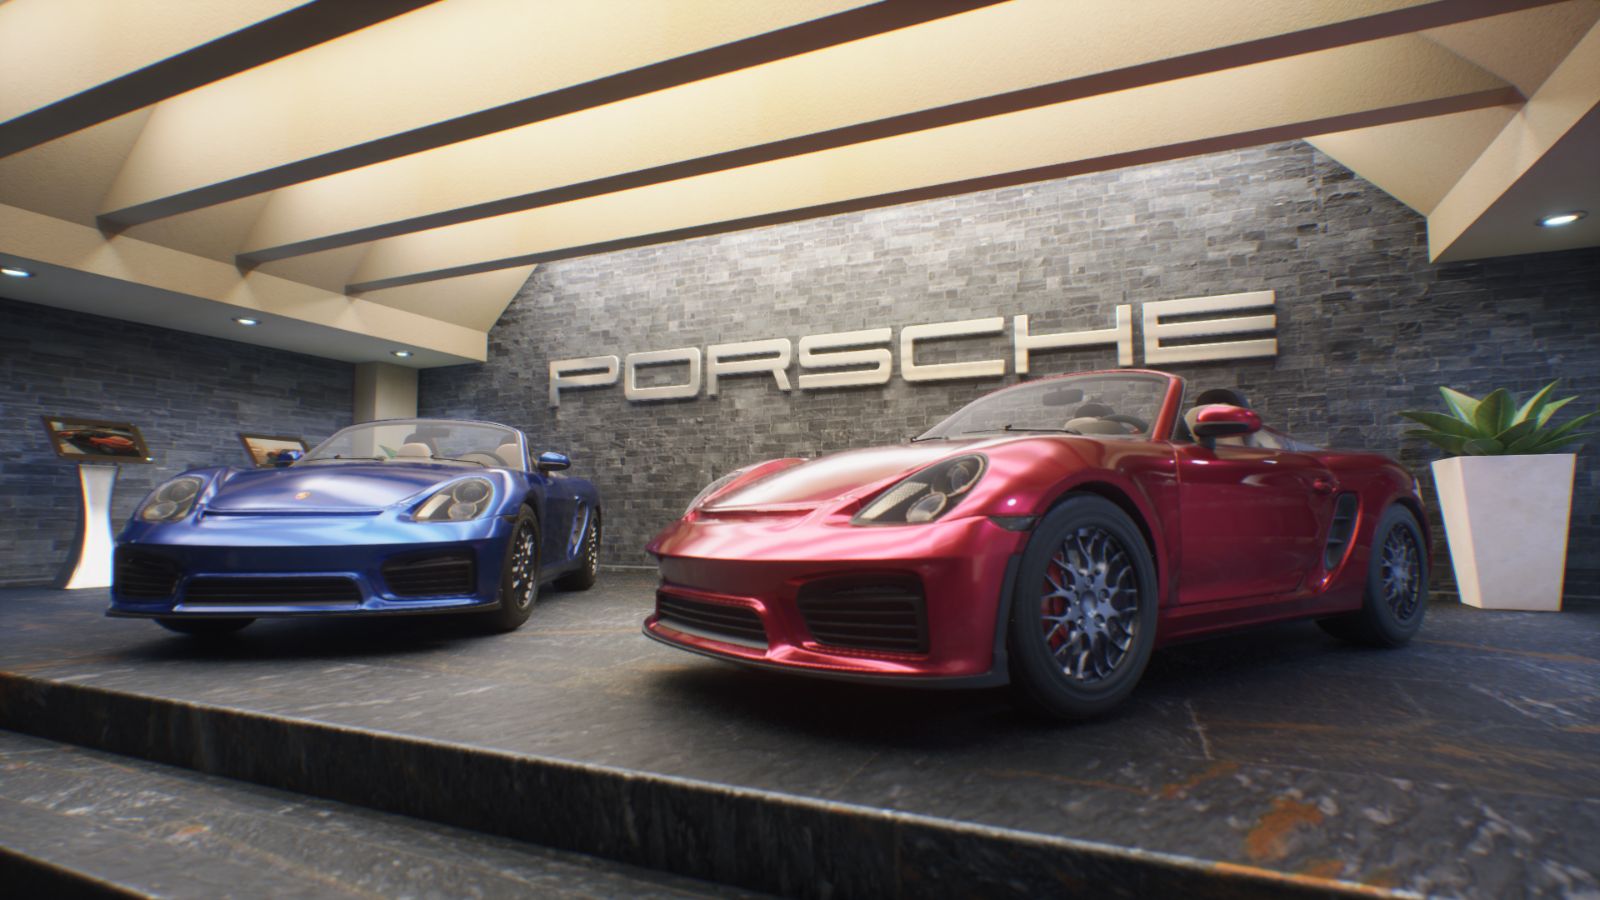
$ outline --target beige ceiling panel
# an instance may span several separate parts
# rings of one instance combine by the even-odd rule
[[[11,0],[0,4],[0,85],[0,121],[7,120],[82,92],[299,5],[303,0],[162,0],[158,2],[130,2],[126,0]]]
[[[1308,139],[1314,146],[1420,213],[1428,215],[1513,116],[1517,107],[1508,106],[1479,109],[1318,136]]]
[[[185,216],[182,222],[172,219],[161,219],[124,230],[122,235],[225,262],[236,263],[236,249],[249,233],[269,199],[269,195],[254,195],[234,201],[200,209]]]
[[[861,0],[677,0],[671,3],[607,0],[573,3],[518,0],[449,0],[219,81],[160,104],[106,202],[106,222],[124,226],[566,113],[984,4],[993,0],[927,0],[868,5]],[[783,29],[781,37],[757,37]]]
[[[486,263],[500,266],[540,261],[530,255],[765,216],[792,210],[820,209],[857,200],[954,184],[971,191],[970,182],[1008,173],[1028,173],[1027,180],[1064,174],[1063,164],[1077,161],[1101,168],[1149,159],[1153,147],[1184,155],[1202,151],[1198,141],[1216,147],[1311,134],[1417,115],[1423,106],[1455,103],[1507,102],[1509,89],[1503,82],[1420,37],[1407,35],[996,117],[375,242],[354,277],[352,290],[394,286],[414,278],[466,273]]]
[[[123,160],[136,142],[150,114],[150,109],[142,109],[101,123],[39,146],[0,158],[0,202],[86,225],[94,223]]]
[[[1595,151],[1600,134],[1600,25],[1588,32],[1434,209],[1428,222],[1431,257],[1444,261],[1590,244],[1594,240],[1594,216],[1600,213],[1600,168]],[[1586,209],[1592,215],[1578,224],[1541,233],[1534,223],[1540,216],[1575,209]],[[1537,209],[1544,202],[1555,208]]]
[[[493,326],[533,272],[535,266],[530,265],[371,292],[363,295],[362,299],[453,324],[486,332]]]
[[[753,163],[1147,83],[1180,75],[1232,67],[1258,57],[1304,52],[1392,34],[1395,28],[1413,26],[1424,11],[1431,21],[1475,12],[1482,4],[1387,0],[1345,3],[1285,4],[1269,17],[1253,2],[1082,0],[1015,0],[1000,5],[382,163],[277,190],[241,255],[247,262],[270,260]],[[1008,100],[995,97],[1043,85],[1062,88]],[[1402,19],[1388,13],[1426,6]]]
[[[212,328],[225,328],[233,316],[271,317],[321,329],[333,329],[403,347],[418,347],[457,362],[483,361],[487,342],[482,332],[369,301],[351,297],[262,273],[241,274],[235,266],[122,236],[106,239],[100,230],[0,204],[0,244],[8,255],[54,267],[64,276],[75,272],[133,286],[145,297],[166,296],[181,298],[187,315],[197,319],[179,328],[205,333]],[[40,276],[27,282],[40,301],[76,309],[70,279]],[[124,317],[142,320],[136,313]]]
[[[1470,21],[1424,31],[1422,35],[1513,84],[1526,95],[1532,95],[1577,42],[1600,18],[1600,0],[1570,0],[1545,7]]]

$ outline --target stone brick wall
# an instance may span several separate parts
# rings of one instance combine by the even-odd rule
[[[138,426],[157,462],[122,467],[113,499],[113,528],[119,531],[145,493],[157,483],[188,468],[219,464],[248,465],[238,432],[299,435],[314,443],[352,420],[352,365],[218,339],[0,299],[0,586],[46,585],[60,578],[71,562],[81,502],[75,465],[56,457],[40,419],[47,414],[132,422]]]
[[[969,400],[1017,378],[910,385],[896,376],[887,386],[780,393],[768,377],[727,378],[717,398],[629,404],[618,387],[571,391],[557,411],[548,407],[546,365],[553,359],[951,320],[1028,313],[1034,333],[1110,326],[1116,304],[1269,289],[1277,291],[1278,358],[1172,367],[1197,389],[1215,385],[1242,388],[1269,422],[1312,442],[1390,452],[1425,474],[1433,451],[1405,437],[1397,409],[1435,406],[1440,382],[1475,393],[1500,385],[1527,392],[1556,377],[1590,409],[1600,403],[1600,251],[1586,250],[1450,265],[1428,263],[1423,219],[1304,143],[1294,142],[541,265],[493,331],[487,364],[423,371],[420,401],[425,414],[478,416],[528,428],[539,445],[572,453],[576,472],[596,480],[608,504],[607,563],[646,564],[642,547],[709,480],[746,462],[905,439]],[[1600,452],[1590,447],[1580,458],[1568,577],[1572,591],[1600,595]],[[1113,365],[1116,355],[1107,348],[1036,355],[1035,374]],[[1007,337],[931,346],[919,359],[1010,357]]]

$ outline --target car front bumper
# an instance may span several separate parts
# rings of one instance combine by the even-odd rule
[[[1027,537],[977,515],[924,525],[860,527],[843,520],[802,522],[687,519],[677,522],[650,545],[661,570],[655,611],[643,623],[644,634],[656,640],[698,654],[744,664],[824,677],[933,686],[979,686],[1005,683],[1004,626],[1016,557]]]
[[[495,609],[511,525],[505,518],[436,525],[408,524],[398,533],[394,524],[352,517],[303,518],[276,528],[257,517],[238,517],[203,528],[129,528],[117,542],[114,582],[107,616],[172,618],[397,615]]]

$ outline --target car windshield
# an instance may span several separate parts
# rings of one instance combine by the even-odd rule
[[[1066,433],[1116,437],[1147,438],[1151,435],[1169,384],[1167,377],[1141,373],[1101,373],[1054,378],[1020,385],[984,396],[966,406],[917,438],[917,440],[944,439],[977,434],[1016,432]]]
[[[517,431],[500,425],[444,420],[415,419],[411,420],[390,420],[360,424],[341,430],[313,449],[295,465],[313,465],[348,462],[432,463],[473,467],[499,467],[527,470],[522,445]]]

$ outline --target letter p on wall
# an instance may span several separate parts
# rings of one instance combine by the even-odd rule
[[[571,388],[605,386],[615,384],[619,374],[619,358],[615,355],[552,360],[548,365],[549,383],[549,402],[552,407],[559,407],[561,388]]]

